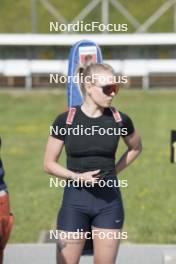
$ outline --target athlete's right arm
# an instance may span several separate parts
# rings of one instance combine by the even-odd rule
[[[49,136],[48,141],[46,147],[44,158],[44,171],[48,173],[59,177],[70,178],[74,177],[74,174],[70,171],[66,169],[62,166],[57,163],[58,160],[61,154],[62,150],[64,146],[64,141],[57,139],[51,136]]]
[[[76,180],[80,180],[92,182],[97,182],[98,177],[99,175],[98,174],[100,170],[92,171],[81,173],[76,173],[63,167],[63,166],[58,163],[59,158],[61,154],[64,145],[64,141],[57,139],[51,136],[49,136],[48,141],[46,147],[44,158],[44,168],[45,172],[46,172],[57,177],[62,177],[68,179]],[[95,177],[96,173],[98,175]]]

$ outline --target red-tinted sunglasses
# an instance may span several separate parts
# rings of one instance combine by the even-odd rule
[[[120,88],[116,85],[118,84],[106,84],[108,85],[100,86],[102,89],[104,94],[107,94],[105,95],[110,96],[113,91],[116,95],[119,89]]]

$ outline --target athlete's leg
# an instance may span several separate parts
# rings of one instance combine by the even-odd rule
[[[90,229],[89,220],[89,219],[88,215],[84,212],[84,208],[77,208],[77,207],[72,205],[72,207],[67,205],[67,206],[63,205],[60,210],[58,216],[57,222],[58,238],[59,238],[57,242],[57,264],[78,264],[83,248],[85,244],[85,237],[84,233],[88,230]]]
[[[57,250],[56,254],[57,258],[57,264],[78,264],[80,259],[81,254],[85,244],[85,239],[83,235],[83,233],[78,233],[81,234],[79,237],[77,233],[62,231],[60,229],[60,234],[59,238],[57,242]],[[74,234],[76,234],[75,238],[74,235]],[[78,238],[76,237],[77,235],[78,237]]]
[[[94,235],[93,239],[94,253],[94,264],[113,264],[117,263],[116,260],[120,243],[120,229],[106,229],[95,227],[92,228]]]

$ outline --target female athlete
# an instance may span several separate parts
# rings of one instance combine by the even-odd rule
[[[53,124],[46,148],[44,163],[44,170],[48,173],[66,180],[67,184],[64,190],[62,205],[59,211],[57,221],[57,230],[59,230],[59,236],[57,246],[57,263],[62,264],[78,264],[86,241],[91,230],[93,243],[94,259],[94,264],[115,264],[117,256],[124,220],[124,213],[122,199],[117,177],[117,175],[134,161],[140,153],[142,148],[140,138],[129,116],[111,106],[113,98],[117,93],[119,88],[115,80],[115,76],[112,68],[105,64],[89,64],[82,72],[82,77],[81,88],[84,99],[83,105],[74,107],[70,110],[58,115]],[[115,157],[120,137],[122,137],[127,149],[123,155],[116,162]],[[67,159],[67,168],[60,165],[58,161],[64,146],[66,151]]]

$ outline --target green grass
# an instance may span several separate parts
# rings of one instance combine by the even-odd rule
[[[143,144],[143,153],[135,163],[125,170],[119,175],[119,179],[128,179],[128,188],[122,188],[126,217],[124,231],[128,231],[128,242],[156,243],[176,243],[176,236],[175,217],[176,213],[175,180],[175,165],[170,163],[169,159],[170,145],[170,133],[171,129],[176,129],[175,121],[176,111],[175,100],[176,102],[176,92],[172,91],[153,91],[149,92],[137,91],[121,91],[118,97],[114,99],[113,105],[118,107],[121,111],[128,113],[133,120],[136,128],[141,136]],[[15,222],[10,242],[37,242],[41,230],[51,229],[54,225],[58,209],[61,203],[63,189],[49,189],[49,176],[43,172],[43,156],[46,142],[49,131],[49,126],[58,113],[65,111],[67,107],[66,94],[63,92],[36,92],[28,93],[23,92],[3,93],[0,94],[0,134],[3,139],[3,146],[2,153],[4,164],[6,171],[6,181],[8,185],[10,193],[12,210],[15,216]],[[121,140],[117,156],[117,160],[125,149],[125,146]],[[63,153],[61,162],[65,167],[65,154]]]
[[[31,32],[31,0],[26,1],[20,0],[16,1],[10,0],[1,0],[0,17],[0,33],[26,33]],[[131,1],[125,0],[119,0],[129,11],[141,24],[145,22],[149,16],[151,16],[166,0],[151,0],[145,1],[135,0]],[[88,0],[77,0],[76,3],[74,2],[58,0],[49,0],[50,3],[66,18],[68,22],[71,22],[90,1]],[[174,9],[170,8],[158,21],[153,24],[149,30],[149,32],[173,32],[173,25]],[[44,7],[38,0],[37,3],[37,29],[38,33],[49,33],[49,22],[55,20],[56,20]],[[128,20],[118,12],[115,9],[111,4],[110,7],[110,22],[118,24],[119,23],[129,23],[129,32],[134,32],[134,27],[130,24]],[[101,22],[101,8],[100,3],[92,13],[87,16],[84,21],[86,22],[97,21]]]

